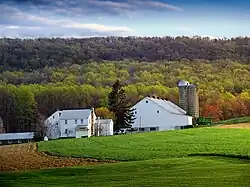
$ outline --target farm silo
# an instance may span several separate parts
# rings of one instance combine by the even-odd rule
[[[180,80],[182,81],[179,81],[178,85],[179,91],[179,105],[183,110],[187,111],[188,107],[186,106],[188,106],[187,95],[187,89],[189,85],[189,82],[184,80]]]
[[[198,93],[196,85],[192,84],[190,84],[187,89],[187,99],[188,103],[186,104],[188,105],[187,110],[187,114],[192,116],[196,118],[200,117],[199,116],[199,100]]]

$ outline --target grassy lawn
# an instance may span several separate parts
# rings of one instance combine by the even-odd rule
[[[43,142],[39,143],[39,151],[46,151],[55,154],[65,156],[89,157],[100,159],[107,159],[118,160],[127,162],[79,167],[70,168],[50,169],[35,171],[12,173],[0,173],[0,184],[4,187],[23,187],[30,186],[34,187],[51,186],[73,187],[78,186],[96,187],[106,186],[104,187],[135,186],[145,187],[158,186],[198,186],[202,187],[211,186],[221,186],[225,187],[230,186],[249,186],[250,180],[250,159],[243,159],[243,157],[250,157],[250,130],[240,129],[199,128],[176,131],[145,133],[131,135],[104,137],[95,137],[87,139],[68,139]]]
[[[177,158],[158,160],[153,160],[132,162],[113,164],[108,164],[77,168],[72,168],[50,169],[38,171],[18,173],[0,173],[0,184],[4,187],[20,187],[33,186],[31,187],[54,186],[60,187],[81,186],[92,187],[96,186],[100,187],[103,186],[107,187],[132,186],[160,186],[198,186],[202,187],[207,186],[221,186],[225,187],[230,186],[248,186],[250,179],[250,172],[249,161],[235,159],[210,157],[187,157],[183,158]]]
[[[106,137],[95,137],[88,139],[68,139],[44,142],[39,143],[39,151],[44,151],[63,156],[87,157],[101,159],[108,159],[124,161],[133,161],[154,159],[167,158],[180,157],[197,154],[204,154],[236,156],[250,156],[250,134],[250,130],[242,129],[228,129],[206,128],[201,128],[197,129],[190,129],[184,130],[163,132],[145,133],[130,135]]]
[[[246,123],[250,123],[250,116],[246,116],[246,117],[233,118],[228,120],[220,121],[213,124],[222,124],[226,125],[227,124],[235,124]]]

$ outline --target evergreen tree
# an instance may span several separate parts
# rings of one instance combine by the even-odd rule
[[[125,93],[125,91],[119,81],[118,79],[113,85],[112,87],[112,91],[110,93],[108,97],[109,105],[109,110],[113,112],[115,115],[115,124],[114,129],[117,130],[121,128],[129,128],[133,124],[135,120],[134,111],[136,109],[130,109],[130,103]]]

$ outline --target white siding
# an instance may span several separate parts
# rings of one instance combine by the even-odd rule
[[[99,126],[100,132],[100,136],[112,136],[113,134],[113,121],[111,120],[110,119],[109,123],[100,123],[100,128]]]
[[[88,121],[87,119],[83,119],[83,122],[82,124],[81,121],[82,119],[70,119],[72,120],[67,120],[67,123],[66,125],[65,122],[66,120],[60,120],[60,130],[61,134],[60,137],[76,137],[76,130],[75,130],[78,125],[84,125],[88,126]],[[75,123],[75,120],[77,120],[77,123]]]
[[[142,100],[133,107],[134,108],[136,109],[135,114],[136,118],[135,123],[131,126],[134,128],[152,127],[156,127],[158,126],[160,131],[163,130],[171,130],[175,129],[175,126],[183,126],[190,125],[190,117],[192,120],[192,117],[185,115],[172,114],[160,106],[151,101],[150,99],[145,98]]]
[[[81,138],[87,136],[88,138],[88,131],[79,130],[77,131],[76,132],[76,138]]]

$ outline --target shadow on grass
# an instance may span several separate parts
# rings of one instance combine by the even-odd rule
[[[98,159],[94,157],[76,156],[72,155],[70,156],[66,155],[62,155],[55,153],[47,151],[44,151],[39,153],[44,154],[48,156],[57,157],[68,158],[68,159],[72,158],[79,159],[83,159],[87,161],[90,160],[88,161],[102,162],[111,163],[115,163],[120,162],[119,160],[115,160],[103,159]]]
[[[210,153],[197,153],[195,154],[190,154],[187,156],[202,156],[213,157],[217,157],[232,158],[237,159],[246,160],[250,161],[250,156],[246,155],[234,155],[226,154]]]

